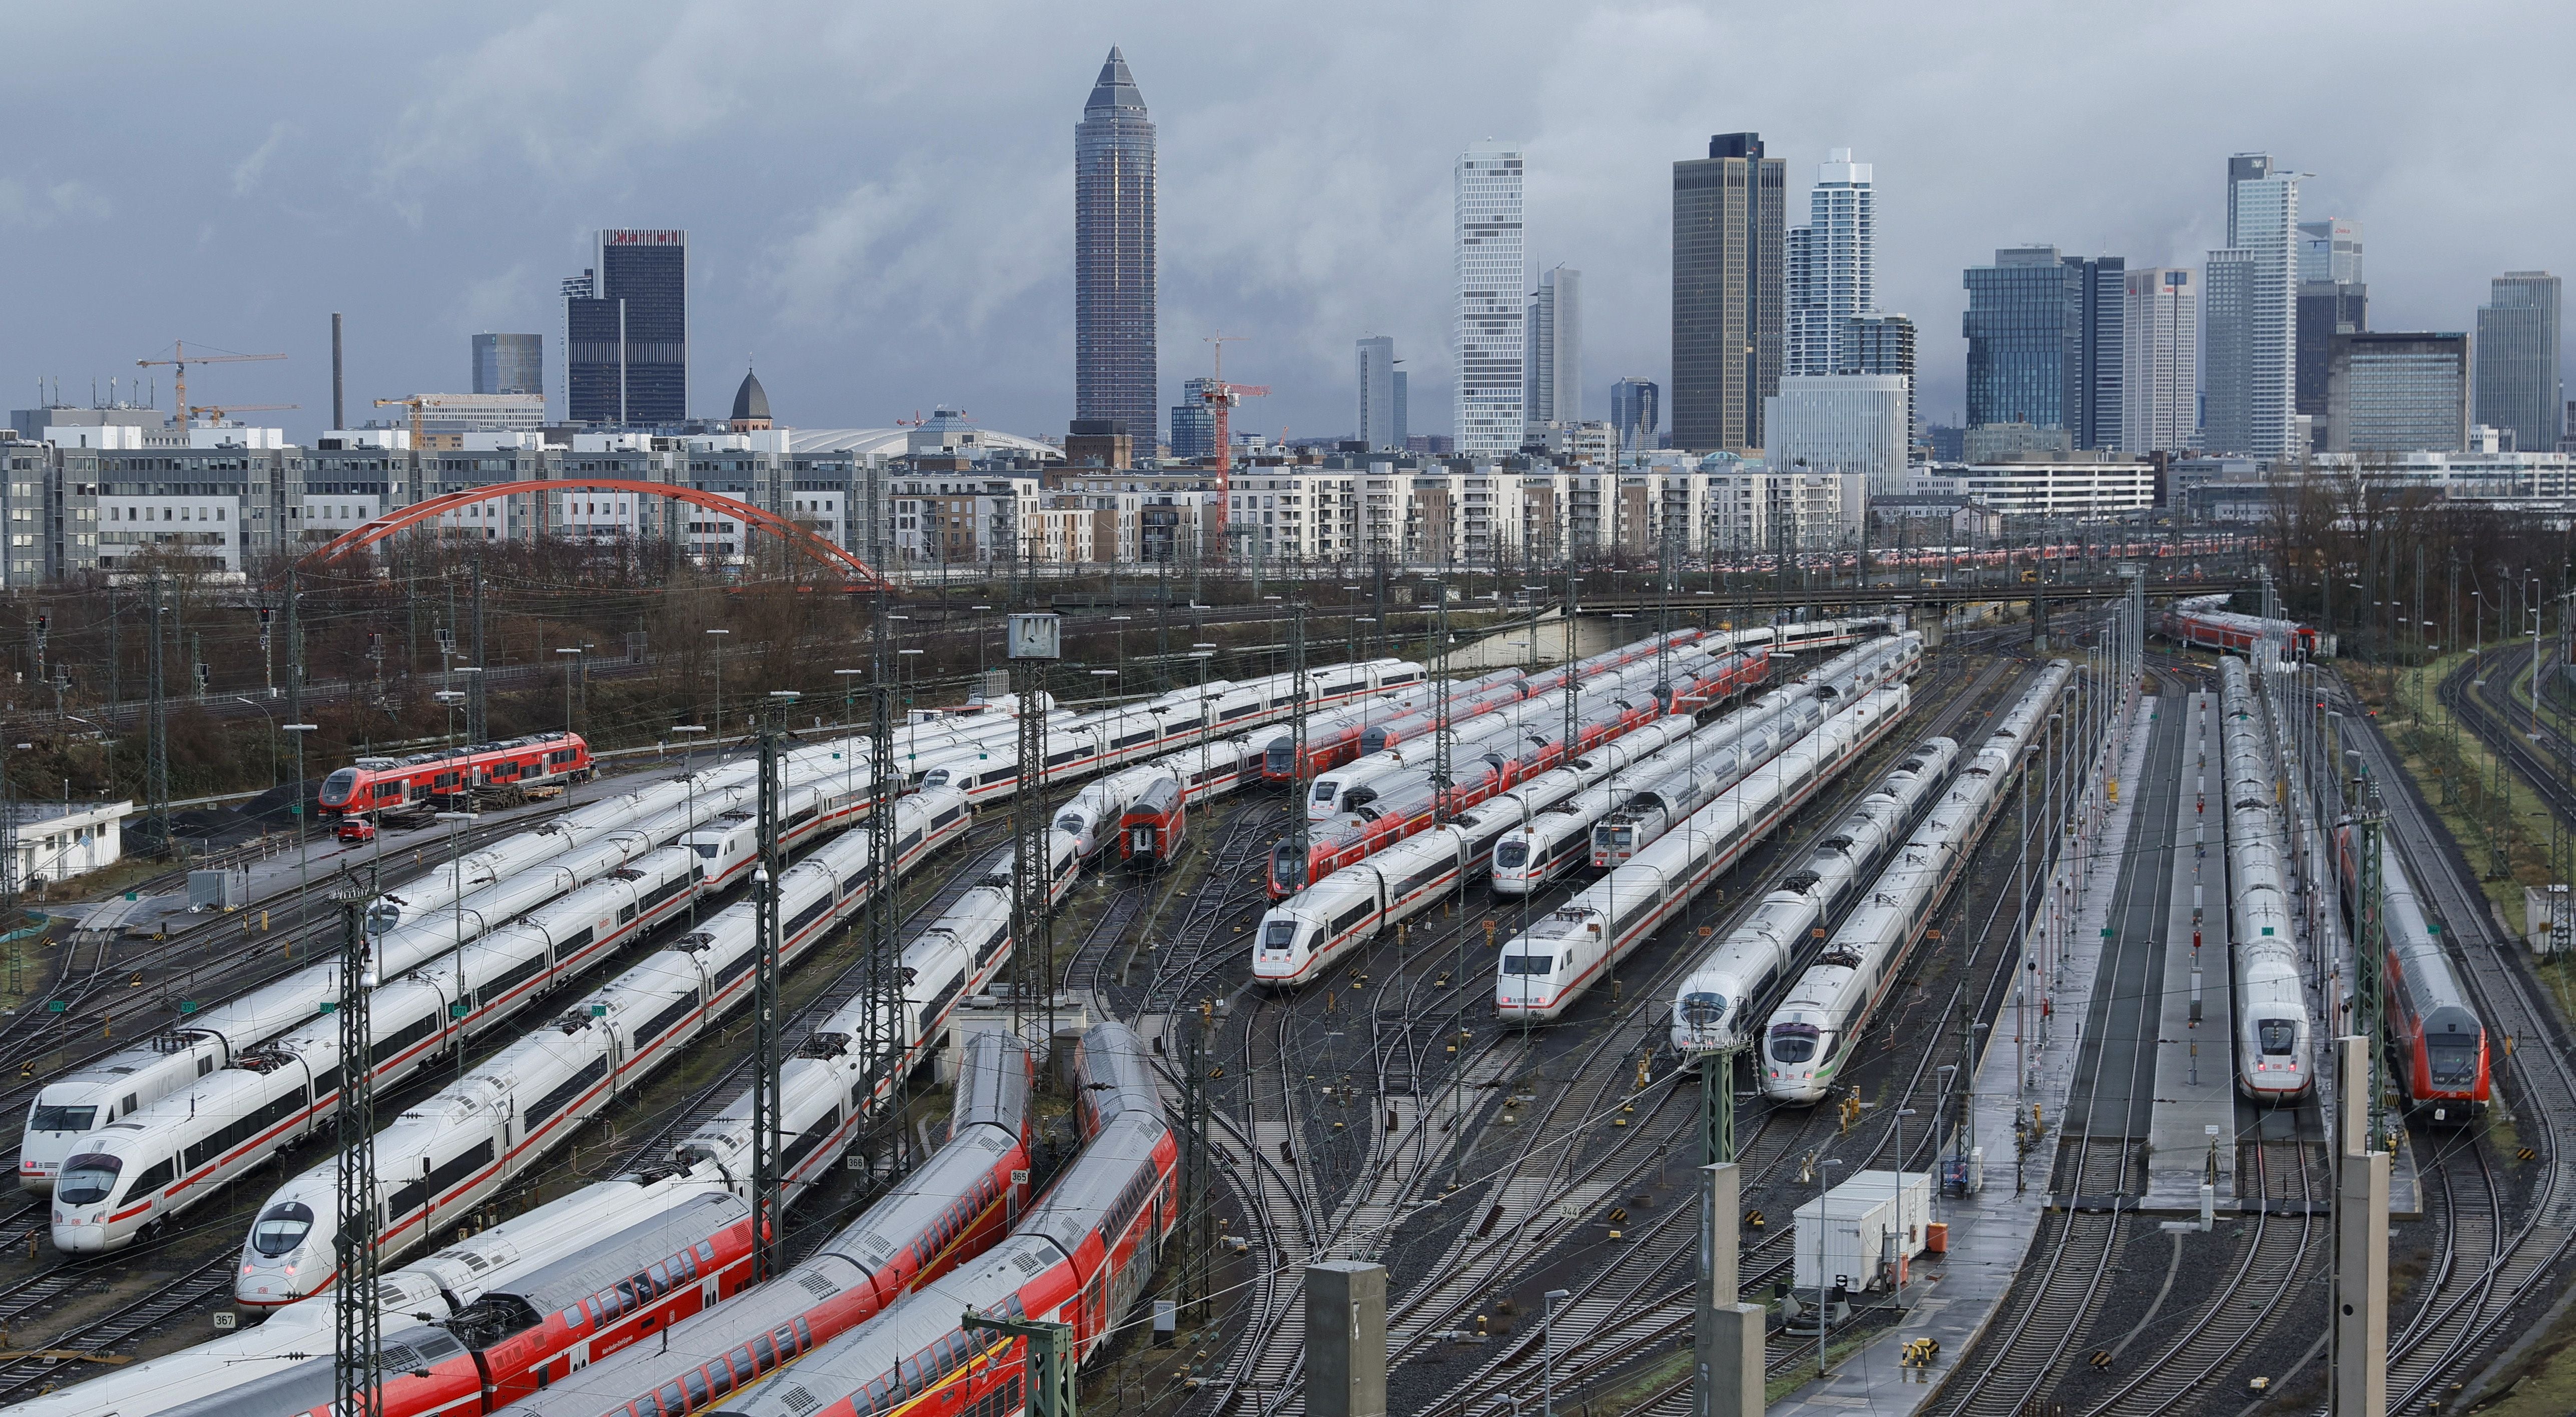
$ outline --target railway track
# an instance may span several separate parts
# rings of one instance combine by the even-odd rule
[[[2540,1293],[2576,1240],[2576,1070],[2568,1063],[2568,1037],[2530,979],[2516,943],[2497,930],[2485,897],[2463,868],[2457,845],[2396,763],[2375,719],[2356,714],[2348,721],[2372,726],[2352,736],[2377,774],[2397,851],[2415,885],[2430,898],[2490,1036],[2514,1037],[2519,1045],[2494,1067],[2496,1093],[2522,1125],[2522,1143],[2537,1153],[2522,1214],[2507,1215],[2475,1193],[2461,1200],[2450,1167],[2441,1168],[2453,1195],[2443,1271],[2414,1318],[2390,1342],[2388,1391],[2392,1411],[2412,1411],[2474,1377],[2474,1363],[2491,1353],[2515,1312]],[[2483,1136],[2474,1143],[2486,1187],[2494,1188],[2492,1142]],[[2497,1238],[2485,1246],[2481,1229],[2492,1222]]]
[[[1516,1031],[1458,1029],[1483,994],[1479,969],[1491,967],[1483,953],[1461,947],[1489,921],[1508,928],[1517,906],[1463,910],[1448,923],[1425,918],[1409,942],[1380,942],[1344,967],[1337,988],[1380,987],[1392,975],[1400,1006],[1369,1015],[1377,1092],[1367,1116],[1392,1109],[1413,1147],[1373,1143],[1346,1189],[1322,1189],[1346,1219],[1331,1243],[1335,1254],[1380,1251],[1393,1218],[1430,1205],[1470,1208],[1459,1235],[1423,1282],[1391,1308],[1396,1362],[1428,1357],[1469,1306],[1561,1252],[1562,1240],[1590,1229],[1601,1204],[1636,1189],[1676,1147],[1695,1145],[1696,1107],[1672,1104],[1671,1072],[1637,1083],[1636,1063],[1656,1058],[1669,988],[1698,950],[1671,952],[1611,1014],[1610,1024],[1579,1058],[1547,1066],[1560,1079],[1542,1105],[1519,1116],[1520,1152],[1490,1175],[1457,1177],[1461,1155],[1444,1168],[1429,1153],[1450,1147],[1426,1123],[1443,1105],[1461,1131],[1470,1090],[1489,1096],[1534,1042]],[[1688,1294],[1659,1280],[1677,1259],[1682,1207],[1649,1220],[1617,1265],[1618,1281],[1655,1303],[1604,1302],[1559,1313],[1559,1351],[1584,1353],[1586,1370],[1605,1370],[1653,1350]],[[1294,1362],[1282,1367],[1272,1328],[1257,1320],[1235,1352],[1270,1354],[1267,1365],[1213,1384],[1200,1410],[1301,1411]],[[1993,697],[2010,661],[1996,661],[1973,679],[1956,665],[1941,665],[1923,688],[1948,687],[1947,701],[1900,742],[1947,730]],[[1749,1166],[1761,1154],[1784,1166],[1818,1118],[1812,1111],[1779,1128],[1763,1116],[1750,1119],[1740,1135]],[[1471,1410],[1478,1393],[1454,1389],[1432,1411]],[[1495,1384],[1490,1373],[1465,1385],[1499,1391],[1527,1385],[1514,1373]],[[1576,1161],[1563,1141],[1571,1135],[1599,1145]],[[1445,1168],[1455,1188],[1431,1198],[1428,1182]],[[1432,1044],[1469,1035],[1453,1063]],[[1319,984],[1301,1001],[1310,1013],[1316,993],[1333,993]],[[1304,1168],[1311,1176],[1325,1169],[1311,1156]],[[1747,867],[1768,875],[1768,860]]]

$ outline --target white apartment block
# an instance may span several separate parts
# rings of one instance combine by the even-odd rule
[[[2099,517],[2150,508],[2155,504],[2155,472],[2151,461],[2121,457],[2017,460],[1993,463],[1948,466],[1909,481],[1910,493],[1960,496],[2006,515],[2038,515],[2073,518]]]

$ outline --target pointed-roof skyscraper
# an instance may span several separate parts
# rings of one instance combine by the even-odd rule
[[[1121,50],[1112,47],[1076,129],[1076,418],[1122,420],[1140,452],[1159,442],[1155,223],[1155,133]]]

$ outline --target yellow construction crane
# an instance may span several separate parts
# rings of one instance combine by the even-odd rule
[[[169,365],[175,368],[176,399],[182,430],[189,426],[192,415],[187,400],[187,369],[190,364],[282,360],[289,357],[282,353],[252,354],[224,353],[194,356],[186,355],[183,341],[174,341],[172,357],[165,358],[143,358],[136,361],[138,367]]]

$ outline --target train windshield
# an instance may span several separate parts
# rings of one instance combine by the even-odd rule
[[[1274,920],[1265,925],[1263,934],[1262,947],[1267,950],[1286,950],[1295,942],[1297,931],[1296,922],[1288,920]]]
[[[2473,1037],[2428,1037],[2426,1049],[2431,1080],[2436,1086],[2450,1088],[2466,1087],[2475,1083],[2477,1071],[2477,1044]]]
[[[89,1130],[99,1110],[95,1105],[74,1106],[60,1105],[47,1105],[40,1103],[33,1108],[28,1125],[28,1130],[40,1132],[81,1132]]]
[[[1549,975],[1553,970],[1553,955],[1505,954],[1501,961],[1501,972],[1508,975]]]
[[[2259,1047],[2263,1055],[2277,1057],[2292,1054],[2295,1045],[2296,1023],[2287,1019],[2265,1019],[2258,1022],[2257,1029]]]
[[[286,1202],[270,1208],[258,1218],[251,1235],[251,1247],[261,1255],[273,1258],[289,1254],[300,1245],[313,1228],[314,1212],[307,1206],[298,1202]]]
[[[1515,839],[1504,842],[1497,847],[1495,861],[1498,868],[1505,870],[1519,870],[1525,866],[1529,857],[1529,846],[1525,840]]]
[[[1816,1057],[1821,1031],[1813,1024],[1789,1022],[1776,1025],[1771,1031],[1770,1050],[1774,1061],[1792,1064],[1807,1062]]]
[[[1697,1028],[1713,1026],[1724,1018],[1728,1005],[1723,995],[1709,992],[1694,992],[1683,996],[1678,1012],[1684,1023]]]
[[[347,801],[358,783],[359,774],[357,769],[350,767],[336,770],[327,776],[320,790],[320,801],[326,804],[335,804]]]
[[[103,1202],[113,1191],[122,1167],[122,1160],[114,1155],[91,1153],[72,1157],[65,1164],[55,1189],[55,1196],[61,1203],[76,1206]]]
[[[1318,782],[1314,788],[1311,801],[1318,804],[1328,804],[1332,802],[1338,789],[1337,783],[1327,780]]]
[[[1289,770],[1294,760],[1294,744],[1285,741],[1269,745],[1265,752],[1265,767],[1269,772],[1285,772]]]

